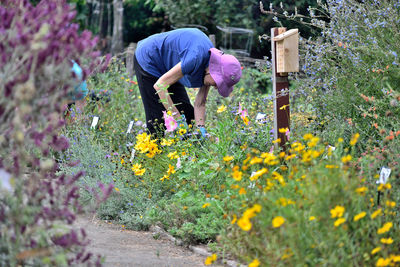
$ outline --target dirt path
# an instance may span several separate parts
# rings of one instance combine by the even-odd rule
[[[178,246],[167,240],[155,240],[150,232],[141,232],[125,230],[120,226],[107,223],[96,219],[80,216],[75,223],[76,227],[85,229],[91,242],[88,248],[88,250],[95,254],[99,254],[106,257],[104,266],[109,267],[133,267],[137,266],[144,267],[186,267],[184,266],[197,267],[204,266],[205,257],[199,255],[194,253],[190,250],[180,246]]]

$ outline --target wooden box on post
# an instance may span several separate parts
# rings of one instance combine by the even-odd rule
[[[291,29],[291,30],[284,32],[273,38],[276,43],[277,70],[277,73],[299,72],[299,53],[298,48],[299,36],[298,29]]]

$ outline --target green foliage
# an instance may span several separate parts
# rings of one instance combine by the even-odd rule
[[[330,17],[330,23],[325,23],[315,19],[314,25],[325,25],[321,30],[322,37],[305,42],[306,55],[304,68],[308,79],[303,79],[301,86],[304,93],[310,95],[320,121],[334,121],[342,123],[346,121],[354,131],[360,132],[365,140],[370,139],[375,143],[380,142],[379,131],[382,127],[388,131],[398,129],[389,116],[397,116],[399,109],[395,106],[391,106],[399,95],[395,85],[399,83],[400,71],[397,54],[400,41],[397,28],[390,25],[396,25],[400,17],[398,3],[384,1],[379,4],[373,1],[367,1],[361,5],[358,1],[342,1],[339,6],[329,0],[322,8]],[[375,122],[378,127],[373,126]]]
[[[111,154],[107,164],[115,166],[113,178],[115,192],[109,200],[97,210],[102,218],[112,219],[132,229],[146,229],[152,224],[158,224],[187,243],[207,243],[221,241],[214,249],[221,255],[232,255],[246,264],[260,262],[262,266],[305,265],[373,265],[386,260],[394,264],[400,251],[394,244],[400,240],[396,204],[399,200],[397,181],[399,151],[397,137],[398,124],[387,111],[390,105],[396,113],[398,107],[395,89],[388,87],[388,91],[368,102],[360,95],[365,110],[385,114],[387,119],[379,121],[384,131],[378,131],[383,146],[374,148],[375,142],[360,142],[354,133],[361,129],[341,119],[340,111],[333,112],[333,103],[339,107],[342,95],[315,86],[305,89],[312,77],[292,83],[290,89],[300,93],[291,99],[292,125],[289,142],[284,152],[276,148],[272,135],[273,99],[270,95],[270,75],[255,69],[244,69],[242,78],[229,99],[220,97],[215,89],[211,89],[207,101],[207,129],[210,137],[199,141],[193,129],[182,126],[155,141],[148,140],[142,126],[134,126],[130,134],[126,134],[127,125],[133,117],[143,121],[143,110],[139,98],[137,85],[126,80],[124,67],[116,63],[105,76],[98,76],[89,82],[92,91],[112,86],[111,100],[107,104],[92,102],[85,110],[85,122],[75,127],[88,127],[97,105],[101,106],[99,127],[91,130],[92,146],[102,145],[100,155]],[[376,185],[376,179],[383,163],[394,171],[387,185]],[[95,174],[87,177],[93,181],[104,175],[98,169]],[[325,110],[321,108],[331,107],[331,117],[320,117]],[[188,89],[189,98],[194,101],[196,89]],[[254,120],[259,113],[266,114],[262,121]],[[89,152],[75,155],[85,158]],[[324,71],[340,72],[327,67]],[[380,202],[377,206],[378,190],[380,191]],[[340,66],[338,60],[332,68]],[[328,101],[325,106],[321,99]],[[136,152],[132,158],[132,148]],[[337,148],[332,150],[329,144]]]
[[[124,1],[124,40],[126,43],[137,42],[153,34],[160,32],[167,27],[164,17],[164,11],[155,9],[155,4],[153,0],[149,1],[137,0],[130,0],[128,1]]]
[[[256,57],[261,57],[269,54],[270,48],[269,42],[260,41],[259,37],[265,34],[270,35],[270,28],[280,26],[273,21],[274,14],[266,16],[261,13],[260,8],[260,1],[256,0],[249,0],[243,1],[235,0],[231,1],[217,0],[216,1],[206,0],[196,1],[195,3],[185,0],[155,0],[156,4],[156,8],[163,9],[168,16],[168,18],[172,25],[178,26],[184,24],[195,24],[207,27],[209,31],[207,34],[214,34],[218,33],[217,38],[217,47],[221,46],[223,37],[216,27],[217,25],[222,26],[236,27],[253,29],[255,33],[253,37],[253,44],[259,44],[252,47],[252,54]],[[274,8],[279,8],[280,5],[293,13],[296,6],[300,14],[306,14],[308,6],[316,6],[316,0],[288,1],[282,1],[274,0],[271,3]],[[285,21],[284,26],[291,28],[299,28],[303,36],[307,37],[312,34],[309,27],[289,21]]]

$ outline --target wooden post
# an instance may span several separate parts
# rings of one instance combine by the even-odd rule
[[[129,75],[129,78],[132,79],[134,74],[134,55],[137,44],[135,43],[130,43],[126,51],[126,68]]]
[[[279,145],[285,150],[286,149],[285,144],[288,141],[285,133],[280,133],[278,129],[286,128],[290,129],[290,118],[289,95],[289,83],[287,73],[277,73],[277,64],[276,43],[273,38],[279,35],[286,31],[286,28],[272,28],[271,31],[272,62],[273,91],[274,103],[274,136],[275,140],[279,138],[281,140]]]

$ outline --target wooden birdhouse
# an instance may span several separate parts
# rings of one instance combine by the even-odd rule
[[[291,29],[291,30],[284,32],[273,38],[276,43],[277,72],[278,73],[299,72],[299,53],[298,48],[299,36],[298,29]]]

